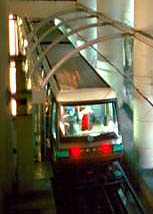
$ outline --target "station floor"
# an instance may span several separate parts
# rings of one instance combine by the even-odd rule
[[[25,194],[20,194],[14,193],[10,200],[7,213],[10,214],[36,214],[34,213],[41,214],[56,214],[56,211],[54,199],[52,190],[50,178],[52,175],[50,164],[48,162],[44,163],[37,162],[34,164],[33,183],[33,191]],[[134,184],[136,181],[136,185],[138,188],[138,192],[135,192],[139,195],[138,196],[145,206],[146,209],[148,214],[153,214],[153,169],[140,169],[134,162],[133,165],[135,165],[134,170],[135,170],[132,176],[132,180],[134,177]],[[130,143],[131,141],[130,135],[130,131],[129,127],[131,126],[130,113],[126,108],[125,106],[124,111],[122,117],[123,120],[126,120],[126,124],[123,131],[124,131],[124,135],[128,143],[127,142],[126,148],[129,153],[130,153],[131,147]]]
[[[51,175],[51,171],[49,163],[45,163],[35,162],[34,164],[33,183],[33,191],[24,194],[20,194],[16,192],[11,196],[7,213],[10,214],[56,214],[54,200],[52,190],[50,179]]]

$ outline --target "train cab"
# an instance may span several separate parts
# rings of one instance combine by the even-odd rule
[[[53,167],[53,175],[58,171],[67,172],[71,168],[85,166],[91,164],[96,166],[113,161],[118,159],[122,159],[123,155],[123,147],[122,136],[120,130],[120,124],[118,114],[117,98],[113,89],[106,84],[102,83],[101,87],[96,85],[96,87],[73,87],[66,85],[60,85],[60,78],[54,76],[52,80],[52,86],[53,88],[52,93],[50,126],[51,146],[51,160]]]

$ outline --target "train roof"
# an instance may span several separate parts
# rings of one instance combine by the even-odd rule
[[[110,88],[109,87],[105,88],[100,88],[101,87],[97,88],[88,88],[76,89],[66,90],[58,91],[56,94],[56,100],[59,102],[65,103],[72,102],[81,102],[94,101],[92,102],[101,101],[105,101],[109,99],[113,99],[116,98],[116,95],[114,91]]]
[[[98,101],[106,99],[111,99],[116,98],[116,94],[115,93],[112,89],[106,82],[105,80],[101,78],[99,74],[89,65],[87,61],[80,56],[80,54],[77,54],[74,56],[68,61],[61,66],[55,73],[50,80],[50,84],[52,89],[52,92],[56,98],[57,102],[73,102],[94,101]],[[54,48],[50,50],[47,56],[49,64],[53,66],[63,57],[69,52],[73,49],[72,45],[68,43],[69,44],[59,44],[54,47]]]
[[[52,87],[52,91],[55,96],[57,101],[60,102],[73,102],[94,101],[98,101],[106,99],[111,99],[116,98],[116,95],[112,88],[102,79],[96,71],[94,71],[92,67],[78,54],[77,55],[71,58],[67,63],[63,64],[60,68],[54,75],[51,79],[52,79],[50,82]],[[62,53],[62,46],[64,49],[64,45],[60,45],[61,49],[60,49]],[[52,59],[52,62],[54,57],[49,57],[50,61],[50,63]],[[58,54],[56,52],[56,47],[54,50],[54,54],[56,53],[58,57]],[[54,55],[50,53],[50,56]],[[52,63],[53,65],[56,62]],[[59,51],[59,46],[58,49]]]
[[[90,70],[90,73],[89,71],[73,70],[60,69],[60,72],[56,73],[54,76],[52,84],[52,91],[54,94],[58,102],[70,102],[97,101],[111,99],[116,98],[116,94],[113,89],[94,72]]]

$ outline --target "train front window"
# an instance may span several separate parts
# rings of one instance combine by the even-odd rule
[[[106,103],[82,105],[62,105],[60,108],[60,130],[62,134],[63,137],[69,137],[67,136],[76,137],[90,135],[97,136],[103,134],[110,133],[114,132],[114,133],[118,134],[118,124],[116,108],[116,104],[117,103],[113,102]]]

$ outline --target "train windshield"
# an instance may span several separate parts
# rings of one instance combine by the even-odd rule
[[[115,133],[117,136],[119,131],[118,128],[118,119],[117,115],[116,102],[108,102],[106,103],[93,104],[83,105],[61,105],[60,108],[60,118],[59,122],[60,130],[62,134],[62,137],[69,137],[90,136],[88,135],[94,136],[105,135],[111,133]]]

